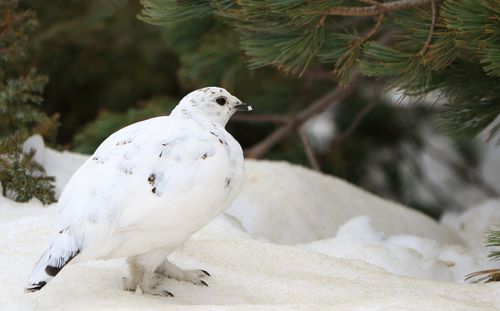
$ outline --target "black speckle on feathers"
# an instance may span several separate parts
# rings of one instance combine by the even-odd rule
[[[91,158],[93,159],[92,160],[96,161],[97,163],[102,164],[105,162],[101,160],[100,159],[100,158],[96,156],[95,156]]]
[[[150,185],[154,185],[156,179],[156,175],[155,174],[151,174],[148,178],[148,181]]]
[[[125,174],[130,175],[134,174],[133,173],[133,168],[131,168],[123,167],[122,170]]]
[[[221,144],[228,145],[227,142],[220,138],[218,135],[211,131],[210,134],[211,134],[218,138],[218,139]]]
[[[125,145],[132,142],[132,141],[133,140],[130,139],[126,140],[120,141],[116,143],[117,147],[119,145]]]

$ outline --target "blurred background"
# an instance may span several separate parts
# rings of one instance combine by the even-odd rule
[[[174,23],[157,22],[154,15],[141,12],[144,8],[137,0],[58,0],[48,1],[20,0],[18,8],[32,10],[38,24],[29,29],[29,36],[24,45],[22,56],[2,63],[4,75],[27,75],[31,68],[36,68],[39,75],[49,78],[42,92],[43,103],[39,107],[47,115],[46,126],[36,127],[50,147],[89,154],[111,133],[133,122],[168,113],[185,94],[197,88],[215,85],[224,87],[254,108],[253,115],[237,115],[228,125],[228,130],[253,157],[287,161],[309,167],[346,180],[371,192],[404,204],[437,218],[446,210],[461,210],[490,198],[500,196],[500,156],[495,139],[488,140],[487,129],[475,138],[451,137],[436,116],[444,101],[438,93],[412,99],[404,98],[383,78],[358,79],[351,90],[319,114],[312,117],[265,150],[253,148],[300,111],[321,99],[344,80],[332,71],[333,65],[315,59],[309,60],[299,73],[274,66],[259,66],[249,62],[252,47],[243,50],[237,27],[231,27],[212,15],[198,15],[195,22],[185,18]],[[360,29],[370,29],[374,24],[372,18],[358,18],[356,22]],[[394,24],[388,23],[378,38],[382,40],[395,29]],[[329,27],[349,27],[345,19],[331,20]]]

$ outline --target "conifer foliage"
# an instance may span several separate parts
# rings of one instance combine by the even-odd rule
[[[500,227],[495,230],[491,230],[487,232],[485,244],[493,249],[490,253],[488,257],[489,257],[493,260],[498,261],[500,260]],[[492,269],[488,270],[485,270],[472,273],[466,276],[466,280],[472,280],[475,282],[496,282],[500,281],[500,269]]]
[[[140,18],[150,23],[167,26],[172,31],[179,31],[178,36],[198,35],[205,21],[214,18],[223,22],[236,32],[240,49],[244,51],[246,61],[250,68],[272,66],[286,73],[301,75],[311,64],[319,62],[330,69],[345,84],[349,83],[353,69],[358,69],[366,76],[389,78],[390,84],[407,96],[423,96],[436,89],[447,101],[441,111],[438,121],[451,135],[460,138],[472,138],[493,122],[500,112],[500,3],[496,0],[408,0],[388,1],[364,0],[355,1],[335,0],[268,0],[262,1],[242,0],[238,1],[222,0],[177,1],[171,0],[143,0],[144,9]],[[492,124],[490,138],[500,131],[500,125]],[[221,27],[221,32],[228,32]]]
[[[3,195],[12,198],[17,201],[25,202],[35,197],[45,204],[55,202],[53,178],[46,175],[42,166],[34,161],[35,150],[23,151],[22,144],[25,139],[34,133],[49,134],[54,131],[56,119],[48,117],[36,108],[42,101],[41,93],[47,81],[46,77],[38,75],[33,69],[24,75],[18,73],[19,67],[16,61],[24,52],[28,34],[36,27],[37,23],[33,13],[29,11],[22,11],[17,8],[17,1],[13,0],[0,1],[0,179]]]

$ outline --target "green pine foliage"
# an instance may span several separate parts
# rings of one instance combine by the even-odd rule
[[[42,103],[42,92],[47,82],[47,78],[39,75],[32,69],[25,76],[11,77],[10,75],[16,66],[15,62],[24,51],[28,35],[37,26],[33,12],[17,10],[17,1],[9,0],[0,2],[0,68],[5,69],[0,72],[0,180],[2,188],[2,194],[17,201],[24,202],[34,197],[46,205],[55,201],[54,192],[53,178],[46,176],[44,168],[33,160],[35,152],[33,150],[26,152],[21,148],[24,140],[34,133],[52,134],[58,118],[49,118],[36,107]]]
[[[488,270],[484,270],[471,273],[465,277],[465,280],[469,280],[475,283],[479,283],[482,282],[486,283],[493,282],[500,282],[500,269],[490,269]],[[486,246],[494,248],[490,253],[489,256],[492,260],[500,261],[500,249],[499,251],[500,243],[500,231],[498,228],[495,230],[491,230],[486,233],[486,240],[485,242]]]
[[[491,230],[487,233],[486,238],[486,245],[489,247],[495,247],[496,249],[491,252],[489,256],[491,258],[494,260],[500,260],[500,249],[498,249],[500,246],[500,230],[496,229],[498,230]]]
[[[34,161],[35,149],[24,153],[20,147],[19,149],[7,154],[2,154],[0,160],[0,166],[2,169],[0,172],[0,179],[2,186],[2,195],[11,198],[16,201],[21,202],[26,202],[35,197],[44,204],[50,204],[56,202],[54,187],[54,178],[45,174],[45,170],[41,165]]]
[[[449,0],[443,2],[438,11],[434,32],[431,43],[424,55],[420,49],[428,34],[431,21],[431,12],[422,8],[395,14],[391,19],[404,31],[397,35],[393,48],[367,43],[366,48],[366,59],[360,61],[362,71],[371,76],[390,76],[394,87],[401,89],[405,95],[424,95],[434,90],[439,91],[448,101],[442,108],[437,122],[452,136],[459,138],[470,138],[475,136],[491,124],[500,113],[500,77],[495,70],[495,63],[491,55],[500,55],[500,4],[496,1],[487,0],[477,1]],[[490,137],[498,133],[498,126],[492,126]],[[496,66],[500,65],[497,60]]]
[[[359,68],[365,76],[388,78],[391,86],[400,90],[403,95],[420,98],[432,91],[438,91],[447,101],[438,118],[438,124],[452,136],[464,139],[473,137],[491,125],[500,112],[500,3],[496,0],[452,0],[436,1],[436,20],[431,34],[432,12],[430,5],[386,13],[378,24],[380,16],[374,19],[359,17],[328,15],[327,10],[338,6],[363,6],[363,0],[353,5],[352,1],[332,0],[253,1],[207,0],[203,1],[143,0],[144,9],[140,19],[153,24],[166,26],[167,32],[179,30],[178,24],[186,25],[191,30],[202,25],[197,21],[215,19],[227,26],[218,28],[226,34],[229,28],[236,33],[239,48],[244,54],[242,58],[251,69],[271,66],[287,74],[302,75],[309,68],[319,63],[329,68],[344,84],[348,84],[353,68]],[[500,131],[500,125],[492,125],[490,132],[491,138]],[[200,28],[192,34],[200,36]],[[390,35],[390,41],[383,38]],[[191,34],[187,31],[181,35]]]

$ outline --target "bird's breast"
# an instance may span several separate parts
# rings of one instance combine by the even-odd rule
[[[217,141],[211,152],[202,153],[200,157],[196,162],[189,165],[179,160],[177,173],[172,175],[172,168],[168,168],[168,176],[163,176],[166,184],[162,184],[162,180],[157,180],[159,189],[148,208],[148,213],[135,226],[142,230],[148,230],[161,229],[168,237],[164,242],[184,240],[207,224],[221,212],[227,208],[240,192],[243,182],[244,169],[243,156],[239,145],[235,146],[232,137],[216,137]],[[157,172],[157,178],[161,178],[162,172]],[[222,139],[222,144],[217,140]]]

